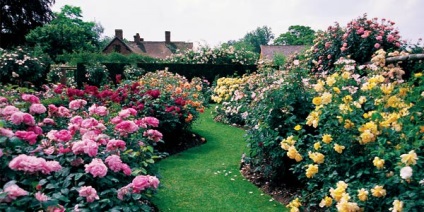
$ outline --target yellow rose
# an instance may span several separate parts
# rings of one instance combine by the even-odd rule
[[[332,136],[328,134],[324,134],[322,137],[322,141],[327,144],[328,144],[333,140]]]
[[[403,210],[403,202],[398,200],[394,200],[393,204],[393,208],[388,209],[395,212],[402,212]]]
[[[379,158],[380,157],[375,157],[373,161],[374,166],[378,168],[376,169],[382,169],[384,166],[385,161],[384,160]]]
[[[342,93],[341,92],[339,88],[337,87],[333,87],[333,91],[338,94]]]
[[[309,164],[307,170],[306,169],[306,174],[307,178],[312,178],[317,172],[318,174],[318,165]]]
[[[297,125],[293,128],[297,131],[298,131],[302,129],[303,128],[299,125]]]
[[[383,187],[383,186],[376,185],[372,190],[371,188],[372,195],[375,197],[382,197],[386,195],[386,191]]]
[[[323,199],[322,199],[319,205],[321,208],[324,207],[330,207],[332,204],[332,198],[328,196],[327,196]]]
[[[312,101],[313,104],[317,106],[321,105],[322,103],[322,98],[320,97],[314,97]]]
[[[319,150],[321,147],[320,142],[316,142],[315,144],[314,142],[314,148],[315,150]]]
[[[309,156],[315,163],[320,164],[324,162],[324,160],[325,156],[321,153],[317,152],[311,153],[313,152],[309,152],[308,154]]]
[[[401,157],[401,162],[407,165],[414,165],[418,162],[416,162],[418,159],[417,155],[414,150],[412,150],[407,154],[403,154],[399,157]]]
[[[369,198],[368,197],[369,192],[363,188],[362,187],[359,191],[358,189],[358,195],[357,195],[359,199],[359,200],[364,201],[365,201]]]
[[[342,153],[345,148],[344,146],[336,144],[334,144],[334,150],[340,154]]]

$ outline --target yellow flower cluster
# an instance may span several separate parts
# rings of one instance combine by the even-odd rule
[[[345,212],[354,211],[359,211],[359,206],[354,202],[349,202],[350,198],[350,196],[346,191],[348,184],[347,184],[343,181],[338,181],[336,189],[332,188],[330,188],[330,194],[333,199],[337,202],[336,207],[338,211],[347,211]],[[332,205],[331,204],[327,204],[330,202],[329,197],[326,196],[321,202],[320,204],[321,208],[322,207],[324,206],[328,207]],[[321,203],[325,203],[323,204],[321,204]]]
[[[385,162],[384,160],[379,158],[380,157],[375,157],[373,161],[374,166],[378,168],[376,169],[380,169],[384,168],[384,164]]]
[[[300,198],[295,198],[295,199],[291,201],[288,205],[285,206],[289,208],[290,208],[290,212],[297,212],[301,211],[299,209],[299,207],[303,205],[301,203],[299,199]]]
[[[249,76],[245,75],[241,78],[234,78],[226,77],[220,78],[217,80],[217,84],[215,88],[214,89],[214,93],[211,98],[217,103],[221,103],[222,101],[226,101],[230,99],[233,96],[234,92],[244,85],[248,80]]]
[[[376,139],[377,135],[381,134],[380,133],[378,130],[377,124],[373,121],[370,121],[361,126],[358,130],[361,132],[360,137],[360,144],[366,144],[372,142],[374,142]]]
[[[317,152],[308,152],[309,157],[316,163],[319,164],[323,163],[324,161],[325,156],[321,153]]]
[[[309,164],[307,169],[306,170],[306,174],[307,178],[312,178],[317,172],[318,174],[318,165],[314,164]]]

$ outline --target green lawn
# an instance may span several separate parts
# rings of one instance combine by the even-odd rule
[[[283,205],[273,200],[272,197],[262,193],[261,190],[243,178],[239,171],[239,165],[242,153],[247,151],[246,144],[243,139],[244,130],[214,122],[209,108],[201,116],[198,122],[194,124],[193,131],[206,138],[207,143],[203,145],[172,156],[158,163],[159,172],[161,177],[161,187],[158,192],[153,201],[161,211],[288,211]]]

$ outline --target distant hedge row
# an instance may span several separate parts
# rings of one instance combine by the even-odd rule
[[[190,64],[150,63],[138,63],[137,67],[143,69],[147,72],[153,72],[157,70],[163,70],[167,69],[169,72],[176,73],[185,77],[190,80],[195,77],[203,78],[209,81],[209,82],[213,82],[217,77],[221,77],[237,75],[241,76],[246,73],[253,72],[257,70],[257,65],[244,65],[236,64],[232,65],[210,64]],[[103,63],[107,68],[109,70],[110,78],[115,81],[115,75],[119,74],[125,78],[124,72],[125,66],[130,64],[122,63]],[[75,73],[75,80],[78,86],[79,87],[83,85],[87,80],[85,76],[86,72],[86,63],[77,63],[77,69]]]

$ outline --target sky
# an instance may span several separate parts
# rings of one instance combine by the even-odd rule
[[[137,32],[146,41],[165,41],[165,31],[171,31],[171,41],[178,41],[193,42],[195,46],[206,45],[213,47],[231,40],[238,40],[248,33],[259,27],[266,26],[270,27],[275,37],[288,31],[289,26],[296,25],[308,26],[315,30],[325,30],[337,21],[343,27],[350,21],[359,17],[366,13],[370,19],[376,17],[380,19],[384,18],[396,22],[395,27],[399,30],[403,40],[414,43],[420,38],[424,38],[424,0],[288,0],[57,0],[53,7],[53,11],[58,11],[65,5],[79,6],[83,11],[83,21],[94,21],[100,23],[104,28],[103,36],[113,37],[116,29],[122,29],[124,38],[131,40]]]

